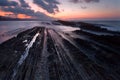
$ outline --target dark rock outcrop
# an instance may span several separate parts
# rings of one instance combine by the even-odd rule
[[[11,39],[1,44],[0,45],[0,80],[120,80],[120,45],[119,47],[120,41],[119,43],[120,38],[118,35],[114,35],[114,32],[112,32],[113,36],[97,35],[87,32],[80,30],[72,32],[72,36],[73,34],[76,36],[72,37],[70,33],[56,32],[55,30],[46,28],[44,27],[35,27],[33,28],[25,31],[19,34],[18,35],[18,36]],[[87,24],[83,27],[87,26],[87,27],[83,29],[88,29],[89,24]],[[70,23],[64,23],[67,25]],[[97,28],[92,28],[93,30]],[[99,29],[102,31],[99,27],[97,30]]]

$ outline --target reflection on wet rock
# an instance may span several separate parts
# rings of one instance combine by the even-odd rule
[[[17,36],[10,39],[0,44],[0,80],[120,80],[120,37],[119,33],[114,32],[99,28],[96,28],[94,25],[82,23],[77,23],[77,28],[75,24],[76,23],[63,22],[59,21],[59,26],[57,22],[55,23],[57,27],[56,29],[48,27],[40,27],[40,26],[29,29],[18,34]],[[102,33],[103,30],[103,34],[99,35],[94,32]],[[58,27],[62,25],[68,25],[64,27]]]

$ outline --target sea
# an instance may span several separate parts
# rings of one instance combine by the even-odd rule
[[[116,20],[110,21],[106,20],[108,21],[102,21],[104,20],[100,21],[96,20],[98,21],[85,21],[83,22],[90,23],[96,25],[97,25],[103,28],[107,28],[109,30],[115,31],[119,31],[120,33],[120,20]]]
[[[68,31],[73,29],[73,28],[66,26],[62,26],[54,25],[48,22],[51,22],[49,21],[0,21],[0,44],[5,41],[13,37],[14,37],[19,33],[33,27],[38,26],[46,26],[49,28],[50,27],[50,28],[54,28],[60,30]],[[114,31],[120,32],[120,21],[82,21],[88,23],[89,23],[100,26],[101,27]],[[51,26],[49,26],[43,23],[45,23],[45,22],[49,23]]]

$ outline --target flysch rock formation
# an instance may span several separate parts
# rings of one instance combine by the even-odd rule
[[[0,80],[120,80],[120,39],[119,35],[114,36],[110,35],[94,35],[96,34],[89,32],[91,31],[85,31],[89,29],[81,26],[81,30],[78,30],[68,33],[63,32],[54,30],[54,29],[42,27],[34,27],[18,34],[17,36],[10,39],[1,44],[0,45]],[[115,34],[113,33],[111,32],[111,34]]]

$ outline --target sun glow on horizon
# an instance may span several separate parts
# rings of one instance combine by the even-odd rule
[[[40,12],[41,14],[45,14],[45,16],[52,17],[56,19],[61,19],[65,20],[74,19],[94,19],[101,18],[105,19],[104,18],[108,19],[117,18],[115,19],[120,18],[120,11],[119,0],[114,1],[110,0],[108,3],[108,1],[104,1],[100,0],[100,2],[94,3],[72,3],[67,0],[66,1],[62,0],[57,0],[61,3],[58,5],[57,5],[59,9],[59,11],[54,14],[55,13],[50,13],[46,10],[48,9],[41,8],[43,7],[36,5],[38,4],[33,3],[33,0],[24,0],[30,7],[30,9],[35,11],[36,12]],[[24,14],[18,13],[19,14],[14,14],[14,12],[8,12],[2,11],[0,8],[0,16],[11,17],[15,18],[19,18],[23,19],[25,18],[29,19],[32,18],[36,18],[32,16],[30,16],[26,15],[28,14]],[[10,0],[13,1],[19,2],[20,5],[20,2],[15,0]],[[49,5],[49,3],[46,3],[46,5]],[[117,4],[112,3],[114,2]]]

